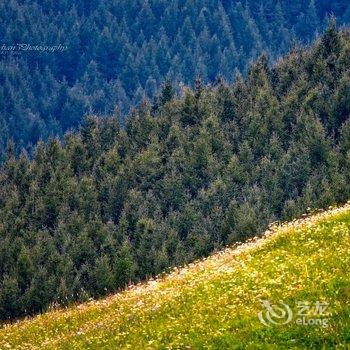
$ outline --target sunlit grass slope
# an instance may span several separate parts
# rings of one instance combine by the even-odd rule
[[[135,286],[126,291],[99,301],[90,302],[64,310],[52,311],[31,319],[4,326],[0,330],[0,349],[201,349],[296,349],[349,348],[350,336],[350,203],[343,207],[322,213],[272,229],[265,234],[265,238],[249,242],[235,249],[227,249],[207,259],[177,270],[166,276],[142,285]],[[328,328],[317,325],[298,325],[294,319],[285,325],[279,324],[264,325],[259,321],[258,313],[263,310],[260,300],[268,300],[274,305],[282,301],[290,307],[294,315],[298,312],[297,301],[308,302],[313,305],[317,302],[328,304]]]

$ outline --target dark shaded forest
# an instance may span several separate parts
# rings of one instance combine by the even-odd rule
[[[294,49],[271,67],[263,55],[249,68],[246,78],[237,73],[234,85],[219,79],[210,87],[197,78],[192,89],[185,86],[178,93],[168,81],[151,104],[145,98],[121,129],[119,113],[111,118],[88,117],[78,133],[68,133],[62,142],[56,137],[47,144],[39,143],[31,160],[24,151],[16,158],[13,143],[9,143],[4,163],[0,171],[0,318],[4,319],[37,313],[56,303],[63,305],[103,295],[163,271],[172,266],[178,266],[261,232],[273,221],[293,218],[311,208],[319,208],[346,201],[350,196],[350,33],[345,30],[338,32],[332,20],[325,35],[307,50]]]
[[[7,139],[12,138],[18,151],[24,146],[30,153],[39,139],[47,140],[52,135],[62,136],[66,131],[79,126],[84,114],[113,115],[116,104],[124,117],[131,107],[141,102],[144,97],[152,99],[164,81],[169,79],[177,89],[180,84],[191,85],[198,74],[204,83],[213,82],[220,74],[229,82],[233,82],[236,68],[245,75],[250,62],[256,59],[264,51],[274,60],[289,50],[293,41],[307,44],[323,31],[329,13],[337,16],[339,24],[350,23],[350,5],[348,0],[275,1],[259,0],[235,1],[203,0],[199,1],[185,0],[166,1],[162,0],[98,0],[92,1],[13,0],[0,2],[0,154],[2,161]],[[66,50],[53,52],[16,49],[12,51],[7,48],[18,44],[50,46],[62,45]]]

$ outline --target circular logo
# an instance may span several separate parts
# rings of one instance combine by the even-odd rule
[[[271,305],[269,301],[265,300],[262,300],[261,303],[265,310],[258,313],[259,321],[266,326],[270,326],[271,324],[276,325],[283,325],[288,323],[293,319],[293,314],[291,308],[286,304],[281,301],[279,301],[278,305]]]

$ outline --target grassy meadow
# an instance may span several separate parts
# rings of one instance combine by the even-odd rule
[[[227,249],[156,279],[129,288],[125,291],[97,301],[92,301],[65,309],[52,310],[44,314],[12,324],[4,325],[0,328],[0,349],[157,349],[350,349],[350,203],[340,208],[334,208],[286,224],[273,226],[260,238],[256,238],[237,247]],[[269,310],[261,304],[265,300],[274,308]],[[317,323],[314,319],[322,319],[326,324]]]

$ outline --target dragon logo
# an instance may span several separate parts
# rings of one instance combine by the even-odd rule
[[[288,323],[293,319],[293,314],[291,308],[286,304],[279,300],[279,305],[271,305],[269,301],[265,300],[261,300],[261,303],[265,310],[258,313],[258,317],[261,323],[266,326],[275,325],[283,325]]]

